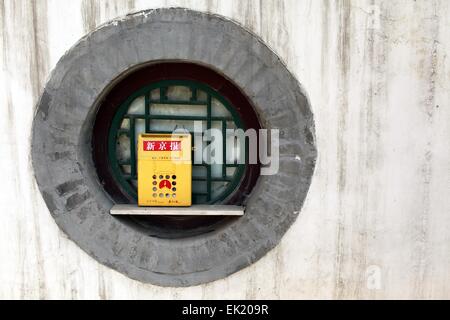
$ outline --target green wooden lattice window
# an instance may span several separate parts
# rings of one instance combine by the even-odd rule
[[[176,128],[184,128],[192,134],[195,148],[199,148],[194,137],[194,121],[201,121],[203,129],[215,128],[222,130],[223,144],[223,164],[209,164],[202,159],[201,155],[193,152],[193,157],[192,199],[194,204],[211,203],[217,203],[223,201],[235,191],[243,176],[245,165],[237,163],[241,153],[246,151],[247,145],[240,151],[239,143],[235,144],[226,139],[235,139],[234,135],[227,134],[227,129],[244,129],[242,120],[233,106],[217,92],[205,84],[193,81],[179,80],[165,80],[147,86],[132,94],[119,108],[113,119],[108,137],[108,155],[114,177],[122,189],[133,199],[137,199],[137,167],[136,150],[137,138],[140,133],[171,133]],[[203,148],[209,143],[202,140]]]

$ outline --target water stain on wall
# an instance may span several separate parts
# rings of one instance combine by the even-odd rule
[[[81,16],[82,16],[84,32],[87,33],[92,31],[101,24],[107,21],[123,15],[127,14],[135,8],[135,0],[114,0],[110,1],[92,0],[82,0],[81,7]]]
[[[49,44],[49,31],[58,39],[58,31],[49,29],[49,1],[16,1],[0,0],[0,54],[3,110],[0,165],[9,169],[4,174],[5,186],[1,193],[5,225],[0,225],[0,238],[8,243],[8,250],[1,250],[0,296],[18,298],[47,298],[58,293],[67,298],[97,297],[104,299],[120,296],[157,298],[286,297],[290,298],[327,296],[338,298],[383,297],[448,297],[450,282],[448,275],[448,244],[434,226],[445,232],[449,227],[444,208],[449,207],[447,197],[449,183],[436,186],[435,181],[441,177],[448,177],[440,145],[445,145],[449,138],[443,134],[441,114],[446,108],[438,99],[450,91],[448,86],[449,68],[443,64],[449,33],[448,25],[449,9],[446,1],[404,1],[358,1],[233,1],[231,8],[228,1],[210,0],[202,2],[204,10],[229,15],[263,38],[280,56],[294,73],[312,74],[307,83],[312,101],[323,102],[315,106],[320,138],[332,141],[319,146],[319,165],[315,179],[323,181],[316,193],[308,195],[310,204],[302,214],[313,222],[309,226],[331,225],[329,236],[319,239],[321,233],[296,225],[297,234],[290,235],[265,258],[256,264],[226,279],[194,288],[159,288],[130,280],[93,261],[50,226],[52,221],[35,186],[27,147],[35,105],[50,71],[49,56],[53,49]],[[75,16],[81,26],[79,38],[109,20],[136,10],[156,6],[156,2],[121,0],[79,0],[79,12],[62,11],[57,14]],[[379,265],[385,280],[380,290],[370,291],[365,286],[365,270],[368,265]],[[415,168],[405,172],[415,177],[407,177],[393,171],[401,169],[399,162],[407,158],[398,153],[406,146],[418,149],[408,150],[414,158],[407,164]],[[420,85],[406,99],[398,89],[398,81],[408,82],[406,74]],[[165,5],[199,7],[195,1],[160,1]],[[369,6],[381,7],[380,25],[375,27]],[[311,257],[298,251],[299,241],[311,241]],[[311,42],[295,46],[301,35],[312,33]],[[411,123],[417,123],[412,139],[399,128],[412,128]],[[299,9],[314,16],[298,23]],[[410,63],[397,66],[399,52]],[[403,106],[390,102],[405,100],[411,105]],[[299,57],[307,57],[312,64],[297,61]],[[72,186],[60,185],[61,194]],[[440,246],[436,252],[432,245],[437,242]]]

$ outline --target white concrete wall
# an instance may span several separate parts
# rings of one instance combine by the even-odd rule
[[[450,2],[446,0],[362,1],[275,0],[245,1],[214,0],[204,1],[99,0],[0,0],[0,167],[2,171],[0,189],[0,298],[213,298],[450,298],[450,56]],[[165,6],[179,6],[218,13],[240,22],[262,37],[281,57],[303,85],[309,95],[315,117],[319,156],[311,188],[302,212],[279,246],[255,264],[225,279],[208,284],[184,289],[162,288],[137,282],[99,264],[66,238],[53,221],[36,186],[30,162],[30,135],[33,112],[42,87],[59,58],[83,35],[105,21],[132,11]]]

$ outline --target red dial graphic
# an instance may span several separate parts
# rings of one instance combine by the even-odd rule
[[[171,188],[171,184],[169,180],[161,180],[159,184],[159,187],[160,189],[165,188],[169,188],[169,189]]]

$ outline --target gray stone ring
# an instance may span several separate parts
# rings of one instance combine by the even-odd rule
[[[256,36],[236,23],[217,15],[176,8],[151,10],[135,13],[106,24],[86,36],[65,54],[54,69],[38,103],[32,130],[32,160],[37,183],[51,214],[59,227],[80,247],[98,261],[134,279],[162,286],[192,286],[223,278],[253,263],[278,244],[284,234],[298,216],[310,185],[317,155],[315,141],[313,117],[308,100],[299,83],[275,54]],[[132,70],[149,63],[162,60],[173,61],[187,61],[211,67],[233,81],[252,102],[264,128],[280,130],[280,166],[277,174],[260,176],[247,202],[244,216],[213,232],[181,239],[164,239],[150,236],[110,215],[109,212],[114,203],[102,186],[93,163],[91,146],[92,130],[99,103],[112,84]]]

